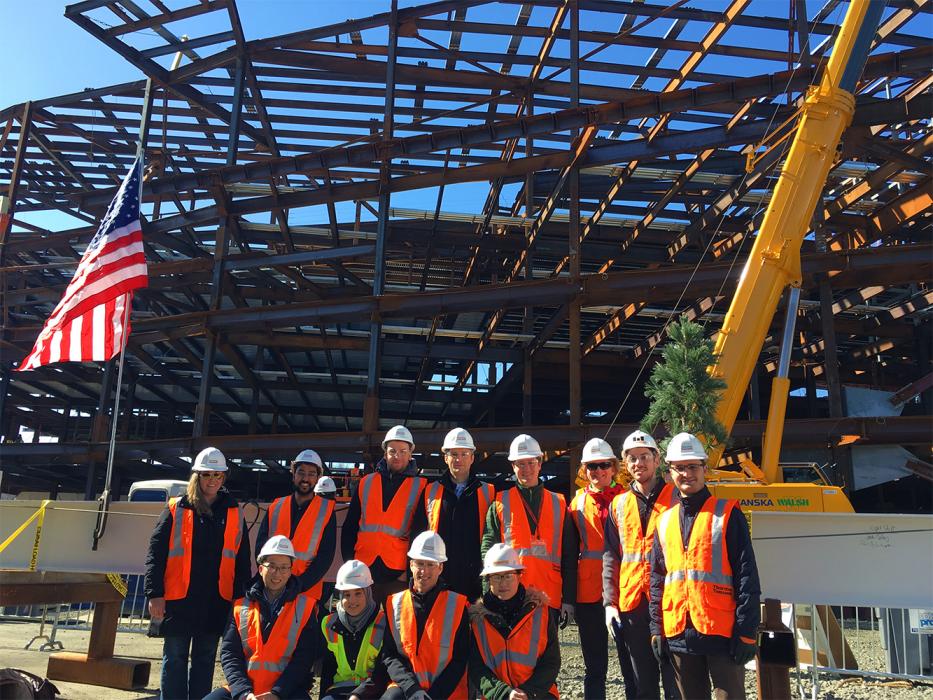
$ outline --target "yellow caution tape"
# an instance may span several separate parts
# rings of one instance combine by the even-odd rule
[[[44,500],[41,505],[37,514],[38,516],[29,570],[34,571],[36,570],[39,548],[46,509],[46,507],[50,501],[48,500]]]
[[[106,576],[115,589],[119,592],[121,596],[125,598],[127,593],[127,586],[122,577],[116,573],[108,573]]]
[[[40,506],[28,519],[0,544],[0,554],[36,519],[44,517],[44,511],[49,501],[45,500]],[[34,546],[34,557],[37,556],[38,534]],[[41,528],[41,519],[40,526]]]

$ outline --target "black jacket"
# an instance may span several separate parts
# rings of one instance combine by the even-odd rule
[[[381,651],[377,658],[372,677],[360,685],[353,693],[365,700],[382,697],[390,681],[395,681],[407,698],[417,693],[421,688],[408,658],[397,646],[390,630],[391,621],[387,620],[387,627]],[[456,631],[449,663],[426,692],[434,700],[454,698],[454,692],[467,670],[471,636],[468,615],[464,614]],[[442,580],[427,594],[421,595],[410,589],[417,628],[417,634],[420,641],[428,617],[440,592],[446,588]]]
[[[359,480],[352,490],[348,511],[341,530],[341,551],[344,561],[356,558],[355,551],[362,512],[358,491],[360,483]],[[418,469],[415,458],[412,456],[406,469],[399,473],[392,473],[389,469],[385,459],[381,459],[375,467],[375,471],[382,480],[382,505],[383,511],[387,509],[391,501],[406,478],[418,476]],[[385,583],[399,578],[403,571],[390,569],[381,558],[377,557],[369,568],[375,583]]]
[[[467,596],[468,600],[476,600],[482,593],[480,574],[483,565],[480,550],[481,533],[485,522],[485,512],[480,516],[478,502],[478,491],[483,482],[471,476],[458,499],[456,492],[456,485],[448,471],[438,481],[443,487],[438,533],[446,544],[448,560],[444,565],[443,577],[450,589]],[[412,535],[428,530],[428,520],[423,496],[413,520]]]
[[[161,636],[200,634],[220,636],[224,632],[232,604],[219,596],[218,581],[224,533],[228,508],[237,506],[237,501],[225,490],[221,490],[212,505],[212,517],[195,514],[193,530],[190,581],[187,596],[183,599],[166,602],[165,617],[160,626]],[[167,506],[159,518],[151,537],[147,559],[144,585],[147,598],[164,597],[164,577],[173,519]],[[251,576],[251,556],[248,532],[244,529],[235,564],[234,599],[241,595]],[[179,503],[179,508],[189,508],[188,498],[184,495]]]
[[[533,588],[527,589],[521,584],[514,599],[504,603],[488,593],[470,608],[470,617],[473,625],[478,625],[484,617],[506,638],[523,617],[539,606],[547,606],[547,596]],[[547,639],[544,651],[538,659],[531,677],[516,688],[526,692],[530,698],[551,698],[550,689],[556,683],[561,663],[559,642],[555,616],[548,612]],[[507,700],[510,693],[514,688],[497,677],[484,661],[474,635],[471,635],[470,672],[471,684],[479,689],[479,694],[487,700]]]
[[[347,629],[335,614],[329,626],[338,636],[342,637],[344,650],[348,663],[351,668],[357,664],[357,657],[364,638],[368,632],[368,628],[379,613],[381,606],[377,605],[359,632],[354,633]],[[320,690],[320,697],[325,697],[333,684],[337,669],[336,657],[326,648],[326,641],[319,626],[319,644],[322,654],[322,660]]]
[[[293,655],[271,690],[282,700],[305,697],[311,682],[310,668],[315,658],[318,636],[315,632],[317,616],[312,614],[299,636]],[[221,665],[232,696],[235,700],[241,700],[254,689],[247,674],[246,661],[237,621],[231,616],[221,646]],[[257,576],[245,596],[246,600],[258,603],[260,612],[260,629],[263,640],[267,641],[284,604],[295,599],[300,592],[297,578],[293,576],[288,579],[284,592],[272,606],[265,598],[263,581]]]
[[[729,518],[725,536],[729,562],[733,572],[733,588],[736,601],[735,621],[733,640],[739,636],[755,639],[760,620],[760,585],[757,567],[747,522],[741,510],[737,506]],[[683,633],[667,640],[670,648],[674,652],[706,655],[730,655],[733,641],[723,636],[701,634],[693,626],[688,614],[686,629]],[[663,635],[662,601],[665,577],[667,573],[662,547],[656,542],[651,555],[651,596],[649,606],[651,618],[651,634]],[[684,547],[688,546],[690,534],[697,515],[705,502],[712,494],[705,488],[696,494],[686,497],[680,497],[680,524]]]
[[[317,554],[305,571],[299,578],[299,587],[302,592],[308,590],[319,582],[326,574],[333,562],[336,548],[336,509],[325,526],[318,549]],[[293,494],[289,497],[291,531],[288,536],[292,539],[303,515],[313,500],[322,497],[316,494],[311,499],[302,505],[298,504]],[[260,552],[269,537],[269,518],[267,513],[261,518],[255,546],[256,553]]]

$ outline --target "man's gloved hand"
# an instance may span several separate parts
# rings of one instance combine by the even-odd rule
[[[618,608],[614,606],[605,606],[605,622],[607,630],[614,640],[616,633],[621,626],[621,621]]]
[[[563,603],[561,606],[559,616],[559,625],[560,629],[563,629],[574,622],[574,605],[567,603]]]
[[[658,662],[658,663],[662,663],[669,658],[669,649],[665,637],[658,635],[651,635],[651,646],[653,654]]]
[[[753,639],[739,636],[732,639],[732,657],[735,662],[743,666],[756,657],[757,649],[757,645]]]

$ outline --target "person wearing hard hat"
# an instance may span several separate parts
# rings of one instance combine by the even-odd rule
[[[584,696],[595,700],[606,696],[606,679],[608,668],[608,647],[602,600],[602,560],[604,545],[604,527],[613,498],[623,490],[615,481],[618,470],[618,461],[610,445],[604,439],[592,438],[582,448],[581,462],[588,484],[576,493],[567,511],[573,526],[568,528],[571,535],[568,550],[577,560],[577,572],[575,580],[567,583],[575,589],[574,616],[576,620],[585,667]]]
[[[531,435],[519,434],[511,443],[508,458],[512,465],[517,485],[499,493],[487,513],[481,549],[483,557],[495,543],[502,542],[518,550],[525,572],[525,583],[539,589],[547,596],[550,606],[561,619],[561,625],[565,626],[572,616],[573,584],[576,578],[577,563],[575,553],[570,551],[572,534],[566,517],[566,502],[563,495],[546,490],[539,478],[543,460],[543,453],[538,442]]]
[[[631,480],[630,488],[613,499],[605,526],[605,545],[602,560],[602,601],[605,607],[605,623],[616,644],[620,666],[625,684],[627,698],[659,698],[659,680],[663,680],[664,696],[669,700],[680,698],[669,659],[659,663],[652,653],[648,605],[650,574],[650,557],[658,519],[675,502],[675,489],[659,477],[660,451],[652,435],[637,429],[625,438],[622,448],[622,458]]]
[[[418,468],[413,453],[415,446],[411,433],[405,426],[397,425],[388,431],[382,443],[384,457],[376,464],[375,471],[361,478],[351,496],[348,511],[341,531],[341,549],[344,560],[357,559],[368,565],[374,580],[374,595],[379,603],[389,594],[405,589],[406,554],[411,536],[413,518],[428,480],[418,476]]]
[[[236,501],[224,487],[229,466],[218,448],[207,447],[195,457],[185,495],[171,499],[159,519],[152,534],[148,551],[144,587],[151,619],[151,633],[164,638],[160,696],[166,700],[202,698],[211,690],[217,646],[230,614],[231,602],[240,595],[250,577],[251,569],[249,539]]]
[[[659,518],[651,558],[650,590],[651,646],[657,658],[670,656],[678,685],[684,698],[710,697],[711,679],[716,697],[745,699],[744,665],[756,655],[756,634],[760,619],[760,583],[748,525],[736,500],[713,497],[705,483],[706,452],[700,440],[688,433],[679,433],[672,438],[667,448],[666,459],[680,499]]]
[[[529,700],[559,697],[556,683],[561,663],[559,642],[556,623],[549,613],[546,596],[533,587],[525,587],[521,581],[524,568],[516,550],[504,543],[495,543],[486,554],[482,574],[488,585],[488,592],[469,609],[473,635],[470,662],[470,679],[482,697],[492,700]],[[585,698],[591,697],[584,691]]]
[[[379,603],[374,599],[372,591],[373,581],[368,567],[361,561],[349,560],[339,568],[335,585],[339,595],[336,612],[329,614],[321,621],[324,651],[321,675],[321,700],[347,700],[360,683],[372,675],[377,657],[382,647],[386,625],[386,617]]]
[[[467,671],[470,643],[467,599],[462,595],[448,589],[441,576],[447,559],[445,543],[439,535],[431,531],[424,531],[414,538],[407,553],[411,580],[407,589],[390,595],[386,600],[385,611],[388,631],[383,640],[383,646],[372,676],[358,687],[351,697],[361,699],[406,700],[456,699],[468,697]]]
[[[257,558],[259,574],[243,598],[237,599],[221,648],[221,665],[227,682],[226,686],[214,690],[203,700],[308,700],[310,683],[309,669],[314,660],[316,644],[316,633],[313,613],[316,600],[301,591],[298,578],[292,575],[296,552],[290,540],[282,535],[274,535],[265,542]]]
[[[255,548],[260,549],[270,536],[283,535],[290,539],[296,551],[292,572],[298,579],[299,589],[319,601],[325,598],[323,578],[331,566],[336,549],[336,522],[333,499],[320,497],[315,489],[321,480],[330,477],[322,477],[323,463],[318,453],[310,448],[300,452],[291,465],[292,491],[290,495],[275,499],[269,506],[266,517],[261,520]]]
[[[438,533],[449,546],[449,560],[445,563],[444,577],[449,588],[464,595],[470,600],[476,600],[482,593],[480,574],[482,567],[480,544],[487,511],[495,495],[495,488],[470,474],[476,448],[469,432],[461,428],[455,428],[446,434],[441,450],[448,469],[440,479],[431,483],[425,488],[423,506],[417,510],[413,528],[416,532],[431,530]]]

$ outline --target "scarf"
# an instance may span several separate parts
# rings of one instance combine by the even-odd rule
[[[365,629],[370,619],[376,608],[376,604],[373,598],[372,591],[372,587],[364,588],[366,599],[366,603],[363,609],[358,615],[352,616],[347,613],[343,607],[342,600],[338,600],[337,607],[337,611],[338,619],[347,630],[354,634],[357,634]]]

